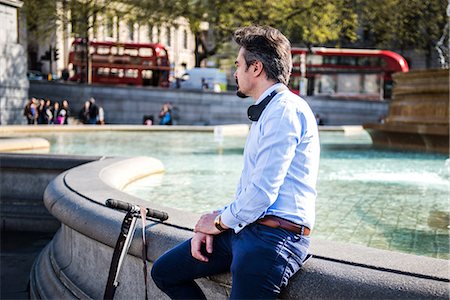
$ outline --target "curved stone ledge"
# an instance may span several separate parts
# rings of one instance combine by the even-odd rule
[[[35,299],[40,298],[78,299],[83,298],[102,298],[114,247],[120,228],[124,213],[104,206],[105,199],[113,198],[169,212],[169,219],[163,223],[148,220],[145,232],[149,245],[147,256],[151,262],[176,244],[190,237],[198,214],[180,211],[160,206],[122,192],[118,190],[136,178],[163,171],[162,165],[157,160],[145,157],[130,158],[108,158],[82,165],[64,172],[51,182],[43,194],[46,208],[63,224],[56,235],[39,256],[34,265],[30,277],[31,296]],[[365,247],[313,239],[311,251],[314,255],[299,273],[295,275],[287,289],[282,294],[282,298],[299,299],[327,298],[340,299],[388,299],[392,298],[449,299],[448,261],[373,249]],[[116,293],[116,299],[143,298],[144,291],[141,252],[141,225],[139,225],[119,277],[120,285]],[[199,280],[200,285],[209,299],[226,299],[232,279],[228,273]],[[150,299],[167,299],[149,279],[148,287]]]
[[[25,138],[8,138],[2,137],[4,138],[0,138],[0,152],[23,151],[28,150],[28,151],[32,150],[39,151],[48,151],[50,147],[50,143],[46,139],[33,137]]]

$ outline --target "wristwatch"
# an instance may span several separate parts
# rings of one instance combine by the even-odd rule
[[[217,229],[222,232],[227,230],[221,226],[221,215],[219,215],[221,214],[217,215],[214,221],[214,224]]]

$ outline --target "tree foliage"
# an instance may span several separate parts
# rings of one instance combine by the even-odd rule
[[[277,27],[287,35],[293,43],[308,46],[344,39],[352,41],[356,40],[356,14],[349,9],[348,0],[336,0],[331,2],[327,0],[305,0],[301,1],[281,0],[276,1],[254,0],[231,0],[227,1],[215,0],[190,0],[182,11],[182,15],[190,21],[192,31],[196,38],[196,61],[198,65],[203,58],[216,54],[220,47],[229,42],[235,29],[239,27],[255,24]],[[201,22],[207,22],[210,29],[207,33],[200,28]],[[341,20],[345,17],[345,21]]]
[[[56,12],[56,1],[48,1],[26,0],[24,4],[23,8],[26,15],[27,27],[27,31],[32,34],[39,38],[45,39],[51,34],[57,20],[58,20],[58,16]]]
[[[358,0],[358,6],[362,8],[361,15],[361,25],[372,38],[374,46],[401,50],[412,49],[424,50],[427,58],[427,64],[429,65],[431,61],[431,55],[436,44],[442,35],[445,26],[448,21],[446,14],[447,0],[380,0],[376,1],[366,0]]]
[[[98,13],[115,15],[121,20],[127,20],[147,25],[176,25],[177,17],[184,17],[188,20],[191,31],[195,37],[195,53],[197,66],[205,58],[215,54],[230,41],[234,30],[239,27],[254,24],[274,26],[286,34],[293,44],[307,47],[327,45],[349,46],[363,36],[365,45],[390,49],[421,49],[430,57],[436,43],[442,35],[442,31],[448,20],[446,13],[447,0],[314,0],[280,0],[274,1],[254,0],[91,0],[25,0],[25,8],[27,15],[28,29],[41,34],[47,34],[57,20],[61,20],[61,14],[56,13],[58,6],[71,11],[69,19],[75,36],[87,37],[90,29],[95,29]],[[202,24],[210,24],[206,31]],[[357,36],[362,29],[365,34]]]

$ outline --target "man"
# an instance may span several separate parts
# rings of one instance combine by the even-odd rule
[[[240,48],[236,63],[235,78],[238,84],[238,95],[242,97],[249,96],[256,100],[256,105],[249,107],[249,116],[253,121],[244,150],[244,166],[234,201],[221,210],[203,215],[196,224],[194,237],[166,253],[155,262],[152,271],[152,276],[157,286],[172,298],[198,299],[206,298],[193,279],[232,270],[232,280],[231,299],[275,299],[291,277],[299,270],[307,254],[309,243],[309,234],[314,224],[316,192],[315,188],[318,170],[320,150],[318,132],[315,117],[305,101],[289,91],[287,87],[292,67],[289,41],[276,28],[252,26],[239,29],[235,32],[234,38]]]

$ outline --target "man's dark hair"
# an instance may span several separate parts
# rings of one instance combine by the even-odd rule
[[[237,29],[234,34],[234,39],[237,44],[244,49],[244,58],[248,67],[256,61],[260,61],[262,63],[268,79],[272,79],[286,85],[288,84],[292,68],[291,46],[289,40],[277,29],[267,26],[250,26]]]

